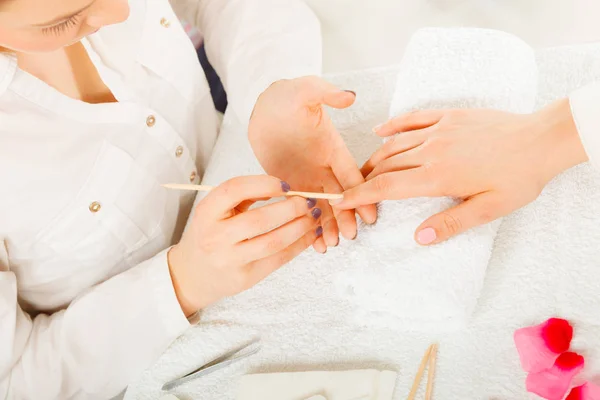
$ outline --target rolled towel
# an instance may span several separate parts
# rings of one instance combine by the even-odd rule
[[[379,325],[432,333],[453,331],[464,327],[475,308],[482,288],[499,221],[472,229],[444,243],[429,247],[420,247],[413,239],[416,228],[428,217],[458,204],[457,200],[449,198],[419,198],[399,201],[386,201],[380,204],[378,223],[360,234],[371,250],[368,257],[362,257],[365,267],[339,276],[337,289],[355,306],[357,319],[367,325]],[[453,29],[422,29],[413,36],[402,62],[390,111],[390,118],[409,111],[423,109],[472,108],[488,108],[526,114],[534,109],[537,92],[537,69],[534,51],[517,37],[498,31],[465,28]]]

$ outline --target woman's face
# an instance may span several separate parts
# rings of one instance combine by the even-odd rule
[[[34,53],[51,52],[74,43],[105,26],[122,22],[127,19],[129,12],[128,0],[0,0],[0,47],[22,53]]]

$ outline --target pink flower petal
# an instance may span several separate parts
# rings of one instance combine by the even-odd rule
[[[535,373],[530,373],[527,377],[526,384],[527,391],[535,394],[547,400],[560,400],[564,398],[570,388],[573,378],[584,368],[584,360],[582,356],[572,352],[565,352],[559,356],[553,366],[546,370]]]
[[[580,386],[573,388],[565,400],[600,400],[600,386],[595,385],[592,383],[588,382]]]
[[[568,350],[570,345],[573,334],[573,329],[569,322],[563,319],[552,318],[539,325],[518,329],[514,334],[514,339],[521,363],[522,367],[525,371],[534,373],[542,371],[549,368],[553,365],[560,354]]]

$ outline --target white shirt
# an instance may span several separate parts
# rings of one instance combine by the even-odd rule
[[[17,67],[15,58],[0,56],[0,290],[0,399],[105,399],[117,395],[146,368],[190,325],[176,301],[164,250],[179,240],[193,202],[193,193],[169,191],[160,186],[166,182],[198,183],[217,136],[218,122],[207,83],[193,47],[166,0],[130,0],[131,16],[125,23],[105,28],[83,42],[102,79],[119,101],[111,104],[87,104],[67,97]],[[301,0],[178,0],[173,2],[179,16],[196,23],[204,34],[209,57],[225,84],[231,109],[247,121],[259,94],[275,80],[321,73],[321,41],[318,20]]]

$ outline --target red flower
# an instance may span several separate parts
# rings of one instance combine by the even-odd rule
[[[600,400],[600,387],[588,382],[580,386],[573,388],[568,395],[565,400]]]
[[[584,359],[581,355],[571,352],[565,352],[558,357],[552,367],[546,370],[529,374],[526,381],[526,387],[528,391],[548,400],[562,400],[570,389],[572,380],[584,367]]]
[[[523,328],[515,331],[514,339],[520,359],[522,367],[525,371],[533,373],[542,371],[552,367],[559,356],[568,350],[573,336],[573,329],[569,322],[563,319],[552,318],[547,321],[539,325]]]

